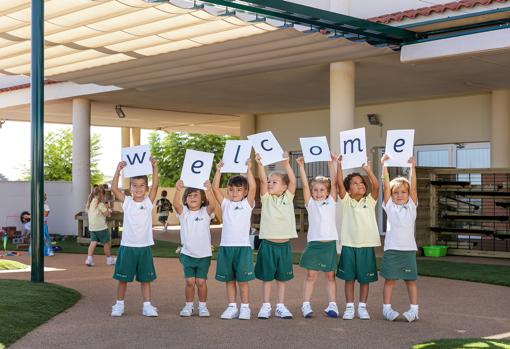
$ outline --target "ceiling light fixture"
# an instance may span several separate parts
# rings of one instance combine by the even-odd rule
[[[118,118],[125,118],[126,115],[125,114],[122,108],[122,105],[116,105],[115,108],[115,110],[117,114]]]

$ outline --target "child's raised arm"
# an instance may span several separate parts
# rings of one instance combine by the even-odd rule
[[[341,199],[345,199],[344,198],[347,193],[346,189],[344,185],[344,180],[342,166],[342,156],[340,155],[337,160],[337,174],[336,178],[338,186],[338,193]]]
[[[217,201],[221,204],[224,200],[224,196],[220,189],[221,171],[221,169],[224,164],[222,159],[216,166],[216,171],[215,175],[213,179],[212,188],[214,195]]]
[[[111,190],[111,191],[114,195],[119,201],[124,202],[125,198],[125,195],[119,190],[118,185],[120,174],[123,168],[127,165],[125,161],[121,161],[118,165],[112,181]]]
[[[207,211],[210,216],[215,210],[217,205],[216,202],[216,198],[215,198],[213,193],[211,184],[209,180],[206,180],[204,183],[205,191],[207,200],[209,201],[209,205],[207,207]]]
[[[247,174],[248,186],[249,186],[247,198],[248,202],[252,208],[255,207],[256,186],[256,182],[251,167],[252,169],[252,163],[251,159],[248,159],[246,163],[248,167],[247,170]]]
[[[383,199],[385,204],[386,204],[391,196],[391,192],[389,176],[388,170],[386,166],[385,167],[385,163],[389,158],[390,157],[386,154],[385,153],[381,159],[382,170],[383,190]]]
[[[159,185],[159,179],[157,163],[157,159],[152,157],[150,158],[151,162],[153,171],[152,176],[152,185],[150,189],[149,196],[150,202],[154,202],[156,198]]]
[[[268,191],[267,174],[266,176],[264,165],[262,164],[262,160],[260,154],[257,153],[255,158],[258,166],[258,172],[260,187],[260,196],[265,195]]]
[[[302,185],[305,205],[307,205],[310,199],[311,195],[311,193],[306,172],[304,165],[304,160],[303,156],[301,156],[296,159],[296,163],[297,163],[299,168]]]
[[[178,180],[176,183],[176,189],[174,194],[173,201],[172,203],[176,213],[180,215],[183,211],[182,197],[183,193],[182,192],[184,188],[184,184],[182,180]]]
[[[284,155],[285,160],[283,161],[289,180],[288,191],[292,193],[294,195],[296,190],[297,184],[297,180],[294,172],[291,165],[290,164],[290,158],[289,154],[286,150],[283,155]]]
[[[417,187],[416,164],[416,160],[413,156],[409,159],[409,163],[411,163],[411,170],[410,191],[410,196],[414,203],[417,204],[418,200]]]
[[[337,201],[337,181],[336,177],[337,177],[335,166],[335,162],[337,162],[339,155],[337,154],[332,154],[331,157],[331,161],[328,161],[328,167],[329,169],[331,186],[330,193],[331,198],[335,201]]]
[[[379,185],[378,181],[376,177],[373,173],[371,169],[371,163],[368,159],[367,163],[362,166],[362,167],[365,171],[367,174],[372,187],[371,195],[374,200],[377,200],[379,192]]]

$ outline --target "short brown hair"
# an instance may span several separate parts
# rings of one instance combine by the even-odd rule
[[[330,178],[323,176],[315,176],[310,182],[310,187],[313,187],[314,184],[321,184],[325,186],[329,193],[331,190],[331,182]]]
[[[187,208],[188,207],[186,202],[187,196],[194,192],[198,192],[200,193],[201,201],[201,207],[208,206],[209,204],[204,190],[199,189],[195,188],[187,187],[184,192],[182,198],[183,206],[184,204]]]
[[[277,176],[281,179],[284,184],[288,186],[290,184],[290,180],[288,174],[284,172],[278,171],[274,171],[269,174],[268,178],[272,176],[273,175]]]
[[[138,176],[130,177],[129,182],[131,186],[133,180],[137,180],[142,179],[144,180],[146,186],[148,186],[148,176],[146,175],[140,175],[142,176]]]

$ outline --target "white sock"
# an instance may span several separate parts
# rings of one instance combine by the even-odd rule
[[[93,257],[91,256],[87,256],[87,261],[92,261],[93,259]]]
[[[303,306],[308,305],[310,305],[310,302],[308,301],[304,301],[303,304]]]
[[[228,306],[231,307],[238,309],[237,308],[237,304],[235,303],[229,303]]]
[[[249,308],[249,304],[247,303],[241,303],[241,308]]]
[[[354,303],[346,303],[346,308],[352,307],[353,308],[354,307]]]
[[[419,310],[419,308],[418,304],[411,304],[410,307],[410,309],[416,312],[420,311]]]
[[[199,308],[203,308],[206,307],[206,302],[199,302]]]
[[[270,309],[271,305],[270,303],[263,303],[262,306],[267,307],[269,307]]]
[[[118,305],[124,305],[124,300],[117,300],[116,303]]]
[[[366,307],[366,303],[361,303],[361,301],[358,305],[358,308],[363,307],[367,308]]]
[[[149,301],[145,302],[143,302],[143,306],[145,307],[146,306],[150,306],[151,304],[151,302]]]
[[[337,306],[336,302],[329,302],[329,306]]]
[[[186,302],[185,305],[186,306],[193,308],[193,302]]]
[[[386,311],[391,309],[391,304],[383,304],[383,311]]]
[[[284,307],[284,303],[277,303],[276,306],[276,308]]]

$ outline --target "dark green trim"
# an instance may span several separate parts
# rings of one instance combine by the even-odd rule
[[[40,283],[44,282],[44,232],[43,223],[44,219],[43,215],[44,209],[44,184],[43,161],[44,151],[43,146],[44,128],[44,0],[32,0],[31,15],[31,46],[31,136],[32,140],[31,147],[31,208],[32,220],[31,231],[32,257],[31,280],[33,282]]]
[[[465,29],[464,31],[456,32],[448,32],[443,35],[432,36],[432,37],[426,39],[418,40],[414,42],[404,43],[402,46],[415,44],[420,43],[433,41],[463,36],[486,32],[499,30],[502,29],[506,29],[510,28],[510,24],[505,24],[507,25],[502,25],[498,27],[489,27],[481,28],[470,30]]]

